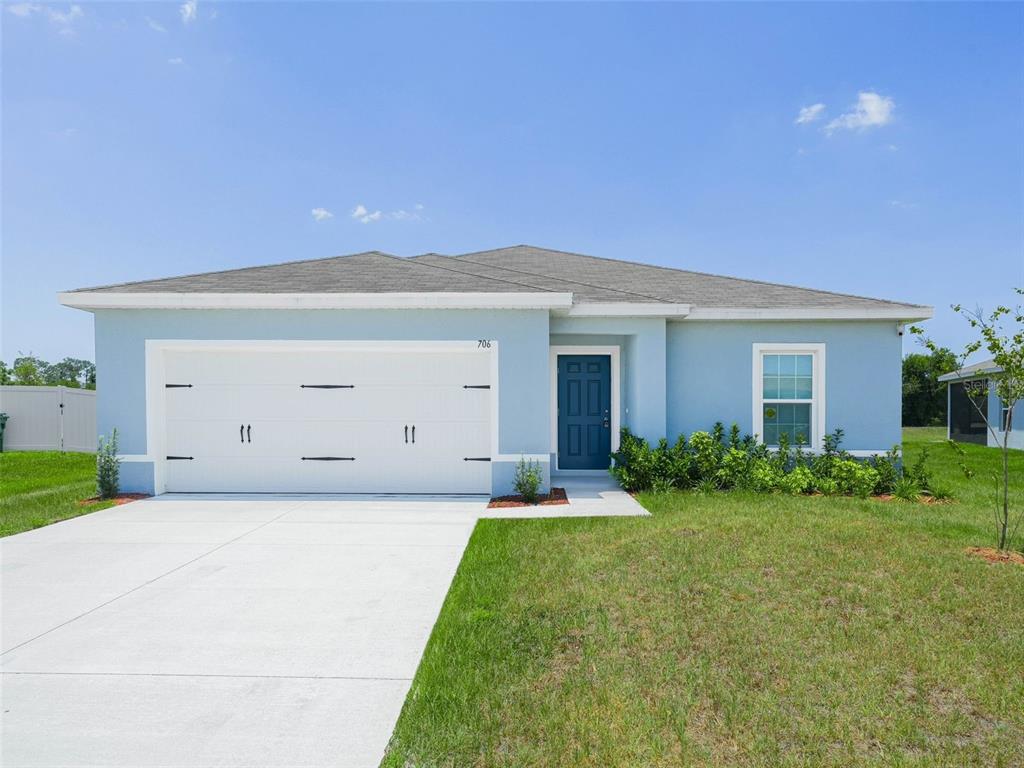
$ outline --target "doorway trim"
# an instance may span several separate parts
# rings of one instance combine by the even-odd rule
[[[550,346],[549,351],[550,385],[550,421],[551,453],[554,459],[552,471],[591,473],[595,470],[559,470],[558,463],[558,356],[563,355],[606,355],[610,357],[611,439],[610,443],[612,454],[619,449],[620,418],[621,414],[620,397],[620,347],[611,345],[573,345],[569,346]]]

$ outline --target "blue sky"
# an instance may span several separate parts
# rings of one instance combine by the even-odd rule
[[[659,4],[461,5],[457,4],[209,3],[5,4],[2,16],[2,353],[9,362],[20,350],[51,358],[92,355],[92,317],[57,305],[55,292],[82,286],[378,249],[402,255],[467,251],[520,243],[935,305],[930,331],[942,343],[963,344],[968,335],[946,307],[952,302],[993,307],[1024,282],[1024,12],[1022,4]]]

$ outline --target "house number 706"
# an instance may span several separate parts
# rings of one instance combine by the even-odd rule
[[[491,341],[488,339],[478,339],[478,348],[491,348]]]

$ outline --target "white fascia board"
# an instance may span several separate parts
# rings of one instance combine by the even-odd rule
[[[933,316],[933,308],[927,307],[844,309],[845,308],[794,308],[694,308],[686,319],[700,321],[733,320],[785,321],[798,320],[892,320],[908,322],[927,320]]]
[[[970,371],[955,371],[942,375],[937,378],[937,382],[944,383],[972,380],[973,379],[986,378],[1003,372],[1002,368],[997,366],[987,368],[977,369]]]
[[[65,306],[87,310],[110,309],[549,309],[564,309],[572,306],[572,293],[548,292],[500,293],[415,292],[401,293],[184,293],[100,292],[81,291],[60,293],[57,300]]]
[[[626,302],[610,302],[608,303],[583,303],[572,305],[568,312],[560,313],[572,317],[685,317],[691,312],[691,305],[685,304]]]

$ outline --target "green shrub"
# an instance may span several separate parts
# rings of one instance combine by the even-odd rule
[[[928,464],[930,450],[927,446],[923,446],[914,463],[908,470],[906,474],[921,490],[931,490],[932,484],[932,474]]]
[[[838,495],[839,491],[838,483],[830,477],[817,477],[816,475],[814,484],[817,491],[827,496],[831,496]]]
[[[951,490],[944,486],[936,486],[931,489],[930,493],[933,498],[939,501],[944,501],[953,499],[953,494]]]
[[[885,454],[872,456],[867,463],[879,474],[874,490],[875,494],[885,494],[892,493],[896,483],[901,478],[900,461],[900,446],[895,446]]]
[[[746,486],[758,493],[769,493],[778,489],[782,480],[785,475],[773,460],[766,458],[755,458],[749,464]]]
[[[638,492],[648,490],[652,487],[656,462],[654,454],[646,440],[632,434],[627,428],[622,428],[620,435],[620,448],[613,456],[614,463],[609,471],[624,490],[632,492]]]
[[[691,471],[694,483],[699,483],[705,480],[715,480],[719,468],[722,451],[721,446],[708,432],[699,431],[691,435],[689,443],[692,457]]]
[[[514,488],[524,501],[530,504],[536,504],[539,499],[539,490],[543,481],[543,474],[539,464],[535,461],[521,458],[516,465],[514,477]]]
[[[116,497],[119,492],[119,468],[120,460],[118,456],[118,435],[115,427],[109,440],[100,435],[99,440],[96,461],[96,473],[97,495],[102,499],[108,499]]]
[[[725,489],[746,485],[749,468],[748,453],[740,448],[728,448],[721,457],[714,478],[719,487]]]
[[[915,502],[919,500],[921,489],[914,480],[908,477],[903,477],[898,480],[895,485],[893,491],[893,496],[899,500]]]
[[[814,488],[814,477],[810,469],[805,466],[798,466],[794,467],[791,471],[782,475],[779,479],[778,485],[779,489],[785,493],[796,495],[808,492]]]
[[[863,497],[871,495],[875,488],[878,481],[878,472],[868,464],[860,462],[854,459],[836,459],[831,468],[831,479],[837,483],[838,493]]]

